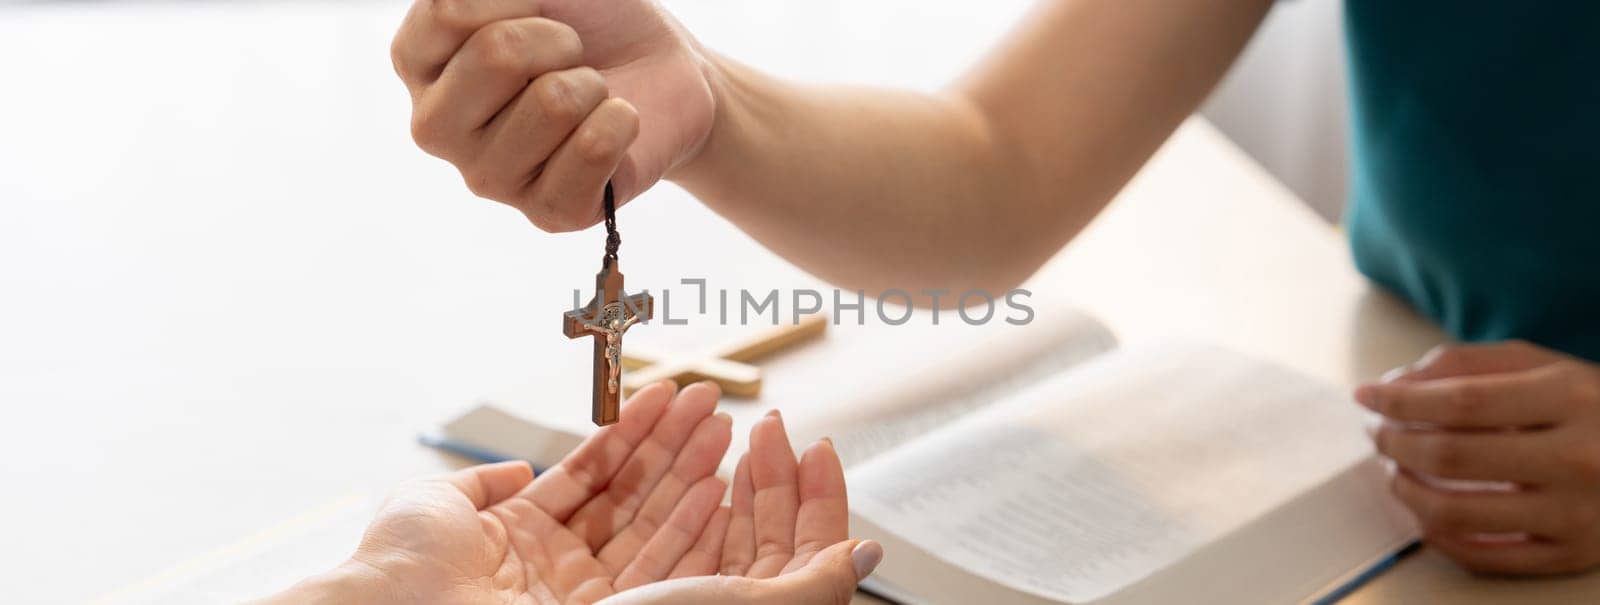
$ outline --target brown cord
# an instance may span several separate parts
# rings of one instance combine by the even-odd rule
[[[615,201],[612,183],[608,180],[605,187],[603,201],[604,207],[605,225],[607,233],[606,250],[606,258],[617,261],[617,252],[621,242],[621,238],[616,226],[615,213]]]

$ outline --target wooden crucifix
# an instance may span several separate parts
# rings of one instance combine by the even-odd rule
[[[592,417],[595,424],[601,426],[612,424],[619,420],[622,389],[622,342],[624,334],[633,324],[653,318],[653,298],[648,292],[629,296],[623,290],[624,276],[617,268],[616,259],[608,256],[596,278],[596,294],[584,308],[565,312],[563,320],[563,331],[568,338],[593,337],[593,392]]]
[[[602,268],[596,276],[596,292],[585,308],[568,311],[563,317],[563,331],[569,339],[586,336],[593,337],[592,418],[596,425],[603,426],[615,423],[620,419],[620,403],[622,395],[622,341],[624,333],[635,324],[653,317],[653,299],[647,292],[630,296],[624,291],[624,277],[618,268],[617,251],[622,240],[616,228],[614,192],[611,183],[607,182],[604,190],[603,205],[607,238]]]
[[[672,379],[681,386],[706,379],[716,382],[724,394],[743,397],[757,397],[762,387],[762,371],[751,362],[789,347],[822,336],[829,321],[827,315],[807,315],[794,324],[770,327],[703,353],[679,356],[651,352],[638,346],[631,346],[622,354],[622,363],[631,373],[622,380],[625,395],[664,379]]]

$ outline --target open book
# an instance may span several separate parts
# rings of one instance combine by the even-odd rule
[[[1201,344],[1118,345],[1106,328],[1081,314],[1057,310],[1026,326],[944,327],[894,331],[885,326],[836,326],[822,343],[765,364],[770,385],[758,405],[727,403],[724,408],[749,419],[771,407],[782,408],[797,444],[830,435],[847,467],[853,535],[880,540],[888,554],[866,587],[896,600],[914,603],[1286,603],[1322,598],[1414,541],[1415,527],[1387,495],[1384,473],[1362,431],[1363,414],[1341,391],[1271,364]],[[548,465],[578,442],[578,435],[534,421],[511,399],[483,405],[442,427],[445,443]]]

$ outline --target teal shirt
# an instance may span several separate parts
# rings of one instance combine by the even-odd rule
[[[1352,90],[1353,152],[1352,192],[1346,219],[1357,266],[1373,281],[1402,296],[1458,338],[1471,341],[1519,338],[1600,361],[1600,3],[1593,0],[1428,2],[1413,0],[1346,0],[1346,16]]]

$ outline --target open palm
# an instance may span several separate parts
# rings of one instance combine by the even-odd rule
[[[715,386],[694,385],[675,395],[670,383],[645,388],[623,407],[621,422],[596,433],[555,467],[535,480],[527,464],[515,462],[475,467],[397,491],[368,530],[354,559],[398,579],[398,599],[429,602],[590,603],[631,587],[668,578],[716,573],[721,544],[696,544],[720,504],[726,485],[713,474],[728,447],[732,422],[725,414],[712,415],[718,394]]]
[[[797,461],[780,416],[772,411],[751,428],[749,452],[738,462],[730,507],[720,508],[712,517],[693,552],[694,567],[703,571],[705,563],[720,560],[717,576],[679,577],[629,590],[606,601],[607,605],[842,605],[850,602],[858,581],[870,573],[884,553],[876,543],[848,540],[848,508],[845,480],[839,458],[830,441],[825,439],[806,448]]]

